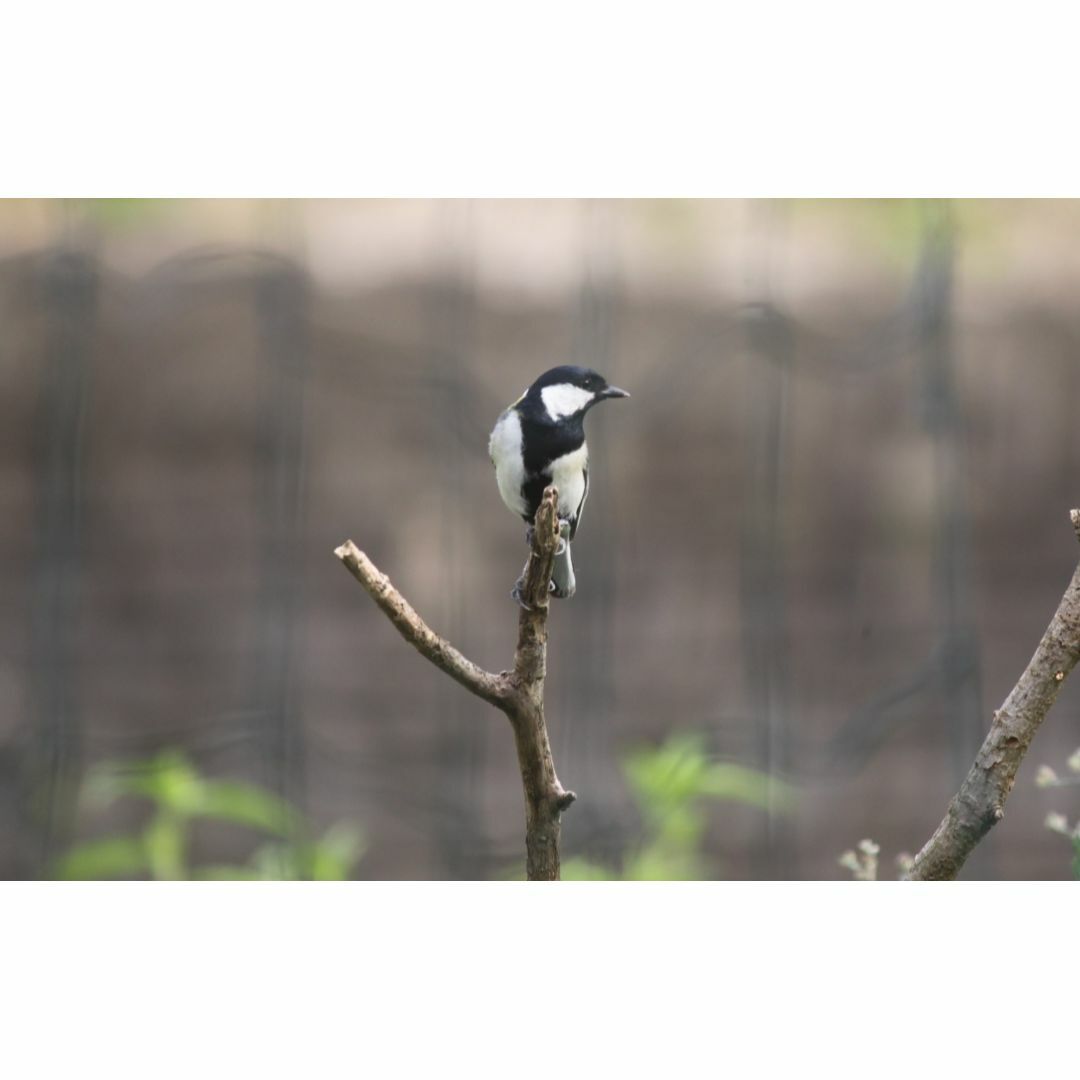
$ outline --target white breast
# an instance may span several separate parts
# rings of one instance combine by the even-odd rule
[[[559,490],[559,516],[569,517],[577,513],[586,492],[585,474],[588,458],[587,445],[583,442],[579,448],[555,460],[551,466],[552,481]]]
[[[520,419],[516,411],[509,409],[500,416],[492,432],[489,442],[489,455],[495,467],[498,487],[505,505],[516,514],[524,514],[527,509],[521,491],[524,480],[524,467],[522,455],[522,432]]]

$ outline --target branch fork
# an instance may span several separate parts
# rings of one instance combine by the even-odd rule
[[[349,539],[334,552],[404,638],[437,667],[480,698],[506,714],[514,734],[526,805],[526,867],[528,880],[558,880],[560,876],[560,815],[575,801],[575,794],[563,788],[554,770],[544,711],[549,593],[553,565],[560,538],[557,489],[550,485],[545,491],[531,531],[529,560],[523,574],[517,638],[512,669],[495,674],[482,669],[430,628],[374,563]]]

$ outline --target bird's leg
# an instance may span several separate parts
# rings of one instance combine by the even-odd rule
[[[558,543],[554,554],[558,562],[553,576],[560,579],[558,584],[554,579],[549,582],[549,590],[551,594],[560,599],[572,596],[576,588],[572,566],[569,562],[569,535],[572,524],[567,520],[560,520]],[[534,610],[524,599],[523,592],[528,563],[526,565],[511,591],[511,597],[523,610],[530,611]],[[531,548],[535,528],[529,526],[527,530],[527,540]],[[566,572],[558,572],[563,565],[568,568]]]
[[[556,557],[562,555],[566,550],[571,526],[569,521],[561,519],[559,523],[559,538],[555,552]]]
[[[576,590],[576,582],[572,563],[569,538],[570,526],[569,521],[561,521],[559,543],[555,556],[549,588],[551,593],[555,598],[564,599],[573,596]]]
[[[526,544],[531,548],[533,543],[535,530],[533,525],[528,525],[526,531]]]
[[[528,567],[528,561],[521,574],[515,583],[510,594],[512,598],[523,610],[528,611],[535,610],[525,601],[523,593],[525,582],[525,578]]]

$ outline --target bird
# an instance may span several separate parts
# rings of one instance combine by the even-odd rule
[[[546,487],[554,484],[558,490],[559,542],[549,592],[558,599],[571,598],[577,590],[570,549],[578,528],[589,489],[588,452],[583,424],[586,412],[601,401],[630,397],[629,392],[612,385],[595,370],[573,365],[554,366],[535,380],[517,400],[501,413],[489,438],[489,455],[495,470],[499,493],[505,505],[528,523],[526,538],[531,545],[533,523]],[[510,594],[520,606],[529,609],[522,595],[524,569]]]

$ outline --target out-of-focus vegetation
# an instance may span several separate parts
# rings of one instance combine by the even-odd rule
[[[881,848],[873,840],[865,839],[858,844],[856,849],[845,851],[838,859],[839,865],[850,871],[854,880],[878,880],[878,856]],[[1080,818],[1071,826],[1067,816],[1059,811],[1051,811],[1045,816],[1044,824],[1047,829],[1068,839],[1072,849],[1071,871],[1074,878],[1080,879]],[[1058,788],[1080,785],[1080,748],[1076,749],[1067,760],[1068,774],[1063,776],[1046,763],[1039,766],[1035,778],[1035,785],[1040,788]],[[910,869],[913,861],[912,856],[905,853],[897,856],[896,865],[901,877],[905,876]]]
[[[87,773],[80,796],[85,812],[102,811],[120,799],[135,798],[150,802],[151,813],[143,828],[131,833],[105,835],[76,845],[56,861],[55,876],[64,879],[91,880],[119,878],[250,880],[347,880],[364,852],[365,842],[361,829],[342,821],[313,840],[308,822],[291,804],[255,784],[203,777],[182,751],[165,750],[147,761],[99,763]],[[245,863],[192,865],[191,832],[199,821],[238,825],[262,837]]]
[[[582,857],[572,857],[562,864],[562,877],[568,880],[699,880],[717,876],[703,853],[709,802],[729,802],[755,807],[767,813],[787,812],[794,803],[793,791],[787,784],[760,771],[735,764],[710,761],[703,736],[695,734],[674,734],[657,748],[639,749],[623,758],[622,769],[645,826],[641,843],[625,857],[620,869]]]
[[[845,851],[837,860],[839,865],[851,872],[854,881],[875,881],[879,879],[879,863],[880,845],[871,839],[865,837],[855,848]],[[904,879],[913,867],[914,858],[909,852],[903,852],[895,857],[894,864],[897,875],[900,879]]]
[[[507,766],[504,730],[470,721],[461,693],[437,705],[415,655],[358,607],[353,587],[328,564],[327,546],[360,529],[420,610],[479,658],[499,655],[522,536],[501,508],[484,451],[497,412],[540,372],[566,359],[596,367],[635,395],[628,412],[589,420],[598,474],[579,560],[582,585],[549,642],[556,766],[582,797],[565,819],[567,874],[637,875],[664,861],[714,877],[851,875],[835,859],[866,835],[882,842],[879,877],[893,877],[893,852],[926,839],[928,805],[944,812],[943,778],[967,767],[982,741],[1001,672],[1018,673],[1075,557],[1064,511],[1075,503],[1080,200],[117,200],[0,201],[0,347],[2,608],[0,686],[0,878],[51,877],[71,842],[131,833],[99,853],[150,877],[140,833],[160,807],[146,796],[118,795],[111,809],[71,819],[76,764],[86,754],[123,759],[183,745],[205,777],[252,778],[293,799],[322,829],[338,820],[361,820],[370,839],[363,877],[418,880],[479,877],[513,860],[520,845],[521,793]],[[737,761],[799,784],[799,823],[705,793],[682,804],[671,827],[656,822],[617,763],[635,744],[656,746],[687,724],[704,732],[711,762]],[[1027,782],[1011,796],[1010,827],[981,852],[979,876],[1031,879],[1070,873],[1058,810],[1075,826],[1080,808]],[[250,861],[257,848],[288,847],[293,837],[198,815],[187,820],[183,871]],[[1060,773],[1075,744],[1066,724],[1048,723],[1039,740]],[[686,813],[702,822],[699,845],[667,837]],[[1057,709],[1080,709],[1080,683],[1069,683]]]
[[[1071,842],[1072,850],[1071,870],[1074,878],[1080,879],[1080,818],[1071,827],[1066,815],[1057,811],[1051,811],[1045,818],[1045,825],[1050,831],[1061,834]],[[1067,758],[1067,766],[1071,775],[1061,777],[1048,765],[1041,765],[1036,773],[1036,786],[1047,788],[1055,788],[1080,784],[1080,747]]]

